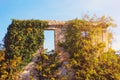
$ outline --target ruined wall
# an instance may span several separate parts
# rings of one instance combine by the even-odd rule
[[[69,56],[67,52],[64,52],[63,48],[58,46],[59,41],[60,42],[63,42],[65,39],[64,35],[66,28],[65,22],[63,21],[54,21],[50,20],[48,21],[49,27],[45,30],[54,30],[54,36],[55,40],[54,38],[55,43],[54,41],[55,45],[55,49],[58,53],[59,51],[59,57],[60,61],[64,61],[62,60],[66,61],[64,60],[68,59]]]
[[[66,26],[64,21],[54,21],[50,20],[49,22],[48,20],[49,27],[45,30],[54,30],[54,36],[55,40],[54,38],[55,42],[54,41],[55,45],[55,50],[60,51],[59,49],[58,42],[61,42],[65,40],[64,36],[65,28],[66,30],[65,26]]]
[[[58,46],[58,42],[61,42],[65,40],[64,35],[65,29],[66,31],[66,26],[65,21],[59,21],[51,20],[47,20],[48,22],[49,28],[48,26],[47,30],[54,30],[54,36],[55,40],[54,38],[55,42],[55,50],[62,52],[63,49]],[[103,29],[102,34],[103,35],[101,35],[97,38],[101,41],[106,43],[106,46],[105,51],[109,50],[108,49],[108,34],[107,29]]]
[[[55,50],[59,52],[61,62],[63,60],[69,59],[68,58],[69,56],[67,52],[64,52],[63,48],[59,47],[58,44],[60,42],[64,41],[65,39],[64,34],[66,30],[66,26],[67,26],[64,21],[58,21],[52,20],[48,20],[48,23],[49,27],[45,30],[54,30],[54,36],[55,40],[54,38],[55,43],[54,41],[55,45]],[[108,34],[107,29],[103,29],[102,34],[98,36],[97,41],[105,42],[106,46],[105,51],[108,51]]]

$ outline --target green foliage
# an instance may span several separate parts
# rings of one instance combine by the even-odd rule
[[[13,58],[14,55],[18,56],[22,56],[22,60],[26,62],[30,61],[30,60],[32,56],[32,54],[36,52],[36,50],[38,50],[43,43],[44,38],[43,34],[43,30],[48,26],[47,23],[48,22],[37,20],[13,20],[11,24],[8,28],[8,31],[5,37],[4,44],[5,42],[6,54],[6,58]]]
[[[5,54],[4,51],[0,50],[0,80],[4,80],[7,76],[8,72],[7,74],[6,68],[7,64],[5,62],[5,57],[4,59]]]
[[[58,57],[58,53],[56,52],[53,53],[55,54],[45,54],[45,52],[43,52],[40,56],[38,61],[36,63],[36,68],[38,72],[39,78],[39,79],[46,80],[54,80],[58,79],[58,69],[61,65],[61,62],[59,62]]]
[[[59,74],[59,69],[62,65],[62,62],[59,61],[59,56],[57,52],[54,52],[54,54],[47,55],[45,52],[41,53],[39,58],[35,65],[38,72],[38,76],[40,80],[119,80],[120,78],[120,64],[119,59],[120,61],[120,55],[116,55],[114,51],[111,48],[107,51],[105,50],[106,46],[105,42],[102,42],[101,36],[103,35],[103,30],[106,30],[109,26],[113,26],[112,20],[111,18],[107,18],[103,16],[104,17],[98,18],[92,18],[84,17],[82,20],[76,19],[69,21],[65,24],[67,25],[65,35],[65,42],[60,43],[60,46],[64,48],[65,51],[69,53],[70,56],[68,60],[68,63],[64,64],[67,71],[67,75],[63,76]],[[19,76],[18,72],[20,72],[23,65],[27,64],[31,60],[33,56],[32,54],[36,52],[43,44],[44,37],[43,33],[44,29],[48,27],[48,23],[46,21],[36,20],[13,20],[11,24],[9,25],[7,34],[6,34],[4,42],[5,44],[5,53],[2,51],[0,51],[0,79],[3,80],[20,80],[15,76]],[[108,42],[110,43],[111,37],[112,34],[110,33]],[[30,79],[33,79],[32,75]]]
[[[15,79],[15,75],[12,75],[15,73],[16,75],[16,72],[20,70],[22,67],[23,66],[29,62],[30,62],[33,57],[33,55],[32,54],[36,52],[41,46],[42,44],[43,46],[44,35],[43,33],[44,29],[48,27],[48,23],[46,21],[36,20],[13,20],[11,24],[9,25],[7,34],[6,35],[4,39],[5,47],[5,59],[7,63],[7,71],[8,73],[7,80],[13,80]]]
[[[64,48],[64,50],[68,52],[70,56],[69,62],[70,63],[66,64],[68,71],[69,74],[70,72],[74,74],[70,80],[74,79],[75,80],[119,80],[120,78],[120,65],[118,61],[118,58],[113,50],[109,49],[108,51],[105,50],[106,46],[105,42],[102,41],[102,36],[103,30],[107,29],[107,27],[112,26],[112,24],[111,19],[103,17],[97,19],[91,18],[92,19],[85,18],[82,20],[77,19],[67,22],[67,26],[65,36],[65,42],[60,43],[60,46]],[[69,78],[68,76],[67,80]]]

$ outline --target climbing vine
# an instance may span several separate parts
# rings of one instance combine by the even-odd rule
[[[27,62],[27,60],[28,62],[30,58],[31,59],[33,53],[35,53],[37,49],[38,50],[40,48],[43,43],[44,37],[43,30],[48,26],[47,22],[38,20],[13,20],[11,24],[8,28],[8,31],[5,37],[5,42],[4,40],[6,51],[6,58],[13,58],[15,54],[17,56],[22,56],[22,60]]]
[[[67,22],[67,26],[65,34],[65,41],[59,44],[60,46],[64,48],[65,51],[69,53],[70,57],[68,60],[70,61],[68,62],[70,63],[66,64],[66,68],[68,71],[68,75],[66,75],[66,79],[73,80],[119,80],[120,78],[120,65],[118,60],[118,56],[115,54],[114,50],[111,49],[105,50],[106,49],[106,45],[104,41],[101,39],[103,31],[104,30],[106,29],[106,31],[108,27],[113,25],[113,24],[110,18],[107,18],[103,16],[103,17],[95,19],[96,18],[87,19],[89,18],[84,18],[83,20],[75,19]],[[68,76],[72,76],[73,77],[68,77]],[[73,74],[70,74],[71,73]]]
[[[5,60],[6,60],[8,64],[6,64],[10,67],[7,68],[8,74],[8,80],[9,80],[10,77],[9,77],[12,73],[13,71],[14,73],[17,69],[18,71],[17,66],[19,66],[24,65],[31,61],[31,60],[33,56],[32,54],[36,52],[41,46],[42,44],[43,46],[44,35],[43,33],[44,29],[48,27],[48,23],[46,21],[38,20],[17,20],[13,19],[11,24],[9,25],[7,34],[6,35],[4,39],[5,47],[6,51],[5,49]],[[12,80],[12,78],[10,79]]]
[[[65,52],[69,53],[69,58],[65,60],[67,61],[63,66],[63,62],[59,61],[59,56],[57,52],[52,52],[55,54],[50,54],[48,55],[43,52],[39,55],[38,59],[35,63],[35,70],[37,70],[38,76],[37,74],[38,79],[53,80],[119,80],[120,78],[120,64],[119,62],[120,58],[119,56],[115,54],[114,50],[111,49],[105,50],[106,46],[105,42],[103,42],[101,36],[103,36],[103,31],[107,29],[109,26],[113,26],[113,24],[111,18],[107,18],[103,16],[103,17],[95,19],[94,17],[89,19],[87,18],[83,18],[82,20],[76,19],[66,22],[65,40],[64,42],[59,43],[59,46],[63,47]],[[15,76],[19,76],[18,72],[20,72],[24,65],[30,62],[33,57],[33,53],[35,53],[43,44],[44,37],[43,33],[44,29],[48,27],[48,23],[46,21],[38,20],[12,20],[12,23],[8,26],[8,31],[4,39],[5,47],[5,51],[0,51],[0,55],[3,57],[0,57],[0,79],[5,80],[18,80],[19,78]],[[65,75],[60,75],[62,74],[60,70],[58,69],[65,67],[66,71]],[[108,42],[110,43],[111,41],[111,37],[110,35]],[[34,74],[32,74],[30,79],[33,79]]]
[[[44,52],[41,54],[37,62],[36,63],[36,68],[38,72],[38,77],[39,79],[48,80],[54,80],[58,79],[59,80],[59,73],[58,75],[59,71],[60,66],[61,68],[62,62],[60,62],[58,56],[59,56],[57,52],[53,51],[54,54],[47,54]]]

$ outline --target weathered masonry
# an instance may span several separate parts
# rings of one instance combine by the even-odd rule
[[[55,50],[59,51],[60,47],[59,49],[58,42],[61,41],[59,42],[64,41],[64,33],[66,28],[65,27],[65,22],[64,21],[60,21],[48,20],[48,23],[49,27],[45,30],[54,30],[54,39],[55,37],[54,42],[55,40],[54,44],[55,43],[54,47],[55,45]]]
[[[63,48],[59,47],[58,43],[64,41],[65,39],[64,34],[66,30],[66,26],[67,26],[65,21],[59,21],[51,20],[47,20],[48,24],[48,28],[44,30],[54,30],[54,39],[55,37],[54,42],[55,40],[54,44],[55,43],[54,47],[55,45],[55,50],[58,51],[60,56],[59,55],[59,60],[64,62],[62,66],[59,68],[60,74],[61,75],[65,75],[67,71],[64,67],[65,66],[63,65],[68,63],[69,54],[66,52],[64,52]],[[20,78],[24,79],[23,78],[29,79],[30,77],[30,72],[31,72],[34,67],[32,69],[31,66],[32,65],[36,65],[33,63],[29,63],[29,66],[28,64],[24,70],[24,71],[20,76]],[[102,33],[102,35],[98,36],[98,40],[99,40],[106,43],[106,48],[105,49],[107,52],[108,48],[108,33],[106,28],[103,28]],[[37,56],[33,58],[33,61],[36,61],[37,60],[39,56]],[[35,78],[37,78],[36,75],[38,74],[34,74],[35,76]],[[42,48],[39,49],[41,50],[44,48],[40,49]],[[49,35],[48,37],[50,37]],[[31,71],[29,70],[31,69]]]
[[[63,49],[58,46],[58,42],[64,41],[65,40],[64,35],[65,29],[66,31],[66,26],[65,21],[59,21],[51,20],[47,20],[49,27],[48,26],[47,30],[54,30],[54,36],[55,40],[54,38],[55,42],[54,41],[55,45],[55,50],[60,51],[61,53],[62,50]],[[108,35],[107,28],[103,28],[102,33],[102,35],[98,37],[99,40],[106,43],[106,47],[105,51],[109,50],[108,49]],[[97,23],[93,24],[93,25],[97,25],[95,24]],[[98,22],[97,24],[99,24]]]
[[[66,27],[65,22],[66,21],[59,21],[51,20],[47,20],[48,24],[48,28],[45,30],[54,30],[54,44],[55,50],[59,52],[60,58],[60,60],[63,60],[68,59],[68,54],[66,53],[67,54],[63,54],[65,53],[62,48],[61,49],[58,45],[58,43],[64,41],[65,40],[64,35],[65,29],[66,31],[65,25]]]
[[[47,20],[48,24],[48,28],[45,30],[54,30],[54,39],[55,37],[54,42],[55,45],[54,46],[56,51],[58,51],[60,56],[60,57],[61,62],[63,60],[67,60],[69,58],[69,54],[66,52],[64,52],[64,49],[59,46],[58,43],[64,41],[65,39],[64,34],[66,30],[66,26],[67,26],[65,21],[59,21],[51,20]],[[99,37],[98,35],[98,40],[102,42],[105,42],[106,46],[105,51],[108,51],[108,46],[109,48],[108,41],[108,35],[107,28],[103,28],[102,31],[102,33]],[[99,23],[94,23],[93,26],[96,25],[101,24]]]

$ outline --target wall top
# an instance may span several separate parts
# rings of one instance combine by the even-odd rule
[[[59,25],[57,26],[61,25],[65,25],[66,22],[65,21],[61,21],[51,20],[44,20],[47,21],[49,26],[55,25]]]
[[[43,21],[47,21],[49,26],[64,26],[65,25],[67,21],[62,21],[50,20],[45,20]],[[100,26],[104,23],[100,21],[98,22],[91,22],[90,21],[91,25],[96,26]],[[108,27],[106,24],[107,27],[103,27],[103,28],[107,28]]]

